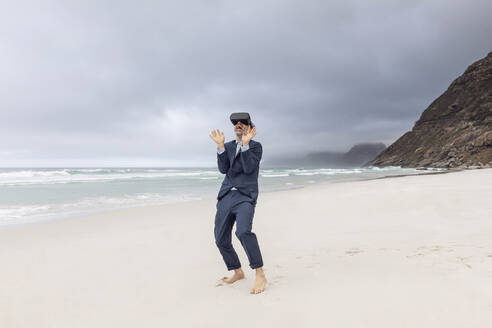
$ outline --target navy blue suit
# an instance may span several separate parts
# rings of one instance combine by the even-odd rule
[[[259,165],[262,155],[262,147],[261,143],[251,139],[247,147],[233,140],[224,144],[224,148],[218,150],[217,154],[218,170],[225,175],[217,197],[217,212],[215,218],[214,232],[216,245],[221,253],[228,270],[240,268],[241,264],[231,242],[231,233],[234,222],[236,222],[236,229],[235,234],[240,241],[248,257],[250,267],[254,269],[264,266],[256,235],[251,230],[254,213],[258,196],[258,185]]]

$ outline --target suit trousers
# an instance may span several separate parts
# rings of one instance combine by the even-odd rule
[[[237,254],[233,247],[231,239],[233,225],[236,221],[236,229],[235,234],[240,241],[247,255],[249,262],[249,266],[254,269],[264,266],[256,235],[251,230],[255,207],[252,202],[251,198],[243,194],[237,190],[230,190],[217,203],[217,210],[215,218],[214,231],[216,244],[222,256],[228,270],[239,269],[241,265]]]

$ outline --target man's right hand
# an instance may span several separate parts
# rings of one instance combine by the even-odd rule
[[[220,132],[218,128],[217,130],[212,130],[211,134],[210,135],[211,139],[215,141],[217,144],[218,148],[224,148],[225,137],[223,132]]]

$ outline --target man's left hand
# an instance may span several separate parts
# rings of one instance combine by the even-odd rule
[[[246,131],[243,132],[242,138],[242,142],[243,146],[247,146],[252,138],[255,136],[256,132],[256,127],[250,128],[252,127],[248,126]]]

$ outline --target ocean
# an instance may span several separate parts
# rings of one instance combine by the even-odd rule
[[[225,176],[215,168],[123,168],[0,168],[0,229],[16,225],[21,225],[48,220],[62,219],[130,207],[171,203],[205,199],[215,199]],[[425,174],[446,169],[415,170],[410,168],[390,167],[381,168],[370,167],[368,168],[321,168],[315,169],[293,168],[278,168],[260,169],[259,184],[259,200],[262,193],[303,187],[322,182],[337,182],[371,179],[395,175],[404,175]]]

